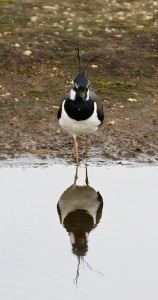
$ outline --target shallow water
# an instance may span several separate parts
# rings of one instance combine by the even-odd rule
[[[26,168],[4,168],[0,169],[0,252],[0,299],[9,300],[82,299],[100,299],[117,300],[150,299],[154,300],[158,298],[157,276],[158,272],[158,192],[158,167],[129,168],[124,166],[100,167],[88,167],[89,186],[93,189],[72,186],[74,181],[75,167],[71,166],[53,165],[52,167]],[[77,186],[84,186],[86,171],[84,167],[79,167]],[[78,215],[71,213],[73,209],[77,209]],[[77,233],[78,238],[72,234],[73,230]],[[89,210],[89,214],[85,213],[85,209]],[[84,235],[84,230],[90,233]],[[64,223],[65,229],[60,221]],[[64,193],[71,186],[70,190]]]

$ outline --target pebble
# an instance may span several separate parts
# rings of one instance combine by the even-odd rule
[[[120,11],[115,14],[119,16],[124,16],[124,12],[122,11]]]
[[[108,28],[105,28],[105,32],[110,33],[112,32],[112,30]]]
[[[94,68],[98,68],[98,65],[92,64],[91,67]]]
[[[99,20],[95,20],[96,23],[101,23],[105,21],[101,19]]]
[[[124,21],[125,19],[125,17],[121,16],[120,15],[119,20]]]
[[[86,29],[82,26],[78,26],[78,30],[80,30],[84,31]]]
[[[68,16],[69,14],[69,12],[65,12],[67,11],[63,12],[63,15]]]
[[[128,98],[127,101],[132,102],[138,102],[138,100],[134,98]]]
[[[29,56],[33,53],[31,52],[33,51],[27,50],[23,52],[23,55],[28,56]]]
[[[57,10],[58,8],[58,6],[50,6],[46,5],[48,6],[43,6],[43,9],[48,10]]]
[[[3,97],[10,96],[10,93],[5,93],[7,94],[0,95]]]
[[[92,35],[92,31],[91,30],[87,30],[88,34]]]
[[[33,16],[31,18],[30,16],[30,20],[33,22],[36,22],[38,18],[37,16]]]
[[[114,121],[110,121],[105,124],[109,125],[115,125],[117,123]]]

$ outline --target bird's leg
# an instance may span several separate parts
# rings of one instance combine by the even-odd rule
[[[86,167],[86,176],[85,180],[87,187],[89,184],[88,175],[87,164]]]
[[[85,153],[87,156],[88,152],[88,135],[86,135],[86,146]]]
[[[74,143],[76,151],[76,160],[77,166],[79,162],[78,157],[78,143],[75,137],[74,139]]]
[[[76,171],[74,179],[74,184],[75,186],[78,178],[78,166],[76,166]]]

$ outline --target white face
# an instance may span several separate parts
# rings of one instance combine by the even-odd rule
[[[71,89],[70,92],[70,98],[71,100],[75,100],[76,94],[75,90],[73,89]]]
[[[70,100],[75,100],[76,96],[76,91],[73,89],[71,89],[70,92]],[[89,100],[89,90],[88,88],[86,100]]]
[[[82,87],[76,82],[75,83],[73,79],[72,81],[72,88],[70,92],[70,98],[71,100],[75,100],[77,91]],[[84,87],[83,85],[83,88],[88,91],[86,91],[87,93],[87,95],[85,100],[89,100],[89,88],[88,90],[90,83],[88,79],[87,84],[88,85]]]
[[[76,82],[75,84],[73,80],[72,83],[74,89],[78,89],[79,87],[79,86]]]

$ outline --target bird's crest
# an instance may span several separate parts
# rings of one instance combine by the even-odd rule
[[[79,66],[79,75],[84,75],[87,68],[89,64],[97,58],[98,57],[103,55],[101,54],[97,55],[90,59],[85,66],[82,67],[81,64],[80,51],[78,43],[77,43],[75,48],[78,60]]]
[[[79,64],[79,74],[81,75],[82,74],[81,69],[81,65],[80,52],[78,44],[77,44],[75,48],[78,60]]]

